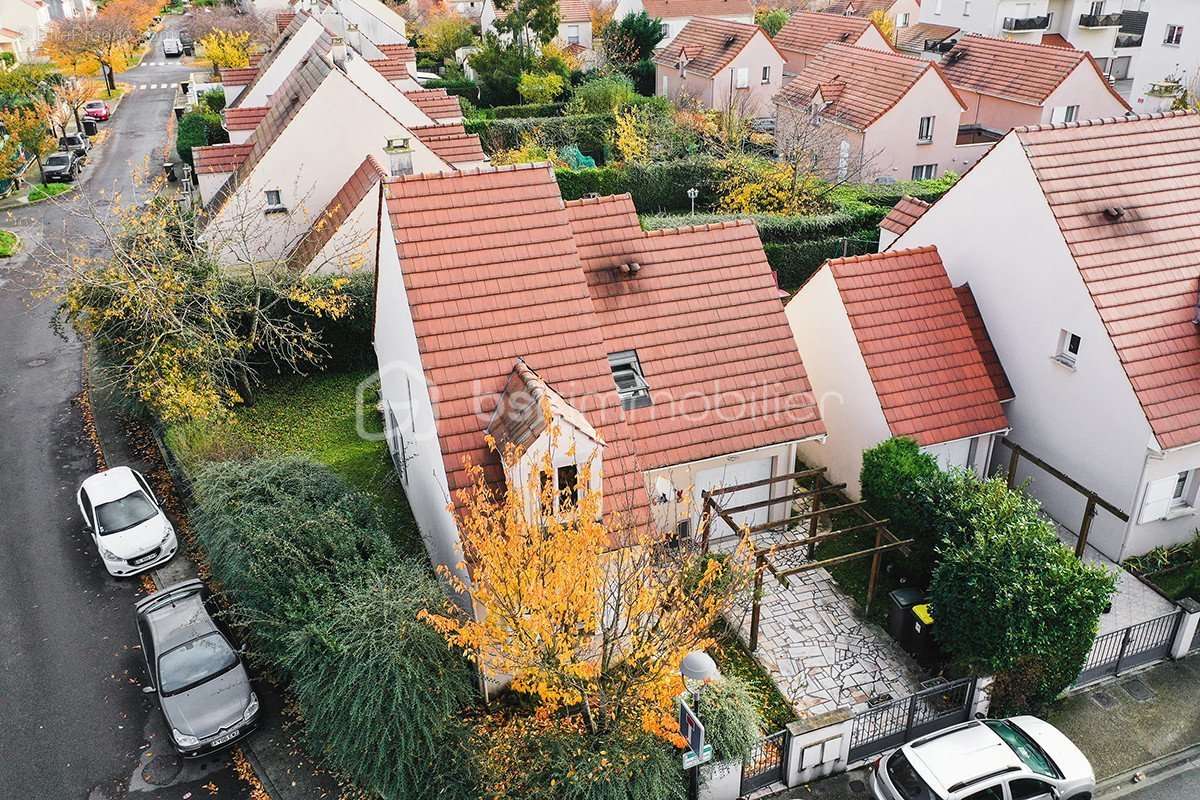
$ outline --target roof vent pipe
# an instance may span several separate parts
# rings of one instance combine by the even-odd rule
[[[1103,213],[1107,219],[1114,222],[1121,220],[1125,214],[1125,210],[1123,207],[1115,206],[1105,207]]]
[[[619,265],[619,270],[623,275],[632,276],[636,275],[640,270],[640,264],[636,262],[630,262]]]

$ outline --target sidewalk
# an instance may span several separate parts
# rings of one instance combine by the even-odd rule
[[[1200,656],[1194,655],[1179,661],[1167,661],[1142,672],[1123,676],[1114,681],[1098,685],[1060,701],[1048,714],[1048,719],[1070,737],[1090,759],[1099,782],[1142,767],[1200,743]]]
[[[250,787],[252,800],[303,800],[340,796],[339,783],[330,775],[317,769],[299,744],[290,720],[284,713],[286,699],[276,686],[256,680],[255,688],[263,703],[264,711],[259,727],[239,748],[252,769],[248,775],[236,749],[231,755],[232,768]],[[99,387],[91,387],[89,391],[96,442],[101,449],[106,466],[127,465],[145,474],[152,486],[171,481],[150,432],[143,424],[130,419],[111,392]],[[149,574],[158,588],[198,576],[196,565],[189,557],[187,544],[171,561]],[[180,520],[182,505],[177,498],[161,497],[177,530],[182,531],[185,525]]]
[[[771,795],[770,800],[873,800],[870,788],[870,768],[863,767],[852,771],[831,776],[811,783],[790,788],[777,794]]]

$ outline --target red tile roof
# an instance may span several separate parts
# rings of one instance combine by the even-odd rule
[[[292,39],[312,17],[306,12],[299,12],[292,19],[285,30],[280,33],[260,61],[253,79],[230,106],[239,108],[251,94],[258,81],[267,73],[270,66]],[[307,52],[305,58],[315,53],[325,55],[330,53],[332,46],[332,34],[322,25],[319,34]]]
[[[1071,49],[1076,49],[1066,38],[1059,34],[1043,34],[1040,44],[1047,46],[1057,47]]]
[[[896,45],[899,50],[920,55],[925,52],[925,42],[942,42],[958,34],[961,29],[952,26],[929,23],[916,23],[896,30]]]
[[[996,389],[935,246],[827,261],[892,435],[911,437],[923,446],[942,443],[1002,430],[1008,426]]]
[[[220,79],[222,84],[232,86],[247,86],[252,82],[258,71],[257,67],[247,67],[243,68],[222,68],[220,71]]]
[[[1014,399],[1015,395],[991,340],[969,284],[964,284],[954,289],[963,313],[1000,401],[1004,402]]]
[[[830,43],[820,50],[795,77],[790,80],[774,98],[777,104],[806,109],[818,90],[827,104],[821,115],[864,131],[899,102],[919,79],[931,70],[941,78],[948,91],[965,107],[957,93],[934,63],[907,55]]]
[[[382,45],[377,45],[377,49],[388,59],[401,61],[405,63],[416,62],[416,53],[415,49],[409,46],[401,44],[384,44]]]
[[[291,269],[300,270],[307,269],[325,246],[367,195],[388,175],[372,156],[368,155],[347,181],[326,206],[294,249],[288,260]]]
[[[409,127],[409,130],[438,156],[449,164],[454,165],[484,161],[486,156],[482,149],[479,136],[475,134],[467,134],[462,124],[455,124]]]
[[[630,195],[568,201],[567,210],[593,301],[609,352],[636,350],[655,403],[625,412],[643,469],[677,464],[820,435],[824,428],[755,226],[747,221],[642,232]],[[620,264],[637,263],[640,270],[632,277],[619,273]],[[716,407],[730,411],[726,414],[711,414]]]
[[[250,54],[248,58],[248,67],[257,68],[261,63],[266,54],[259,52]]]
[[[462,116],[462,110],[457,98],[446,93],[445,89],[432,89],[408,91],[404,93],[421,111],[434,120],[460,120]]]
[[[277,31],[281,33],[285,30],[296,16],[296,12],[288,11],[281,11],[276,13],[275,19]]]
[[[867,17],[876,11],[889,11],[897,0],[833,0],[833,2],[821,5],[821,12],[837,15],[851,14],[856,16]]]
[[[257,106],[255,107],[241,107],[229,108],[224,111],[225,123],[224,125],[227,131],[237,131],[254,130],[271,109],[265,106]]]
[[[384,59],[368,60],[367,62],[389,81],[407,79],[409,75],[405,61],[399,59],[389,58]]]
[[[1012,40],[990,38],[969,33],[942,60],[942,67],[953,85],[961,89],[1032,105],[1041,105],[1081,63],[1088,62],[1097,79],[1124,108],[1130,108],[1103,75],[1096,61],[1087,51],[1025,43]]]
[[[1175,112],[1170,114],[1015,129],[1041,187],[1160,447],[1173,448],[1200,442],[1200,331],[1194,321],[1200,270],[1200,118],[1193,113]],[[1113,222],[1103,211],[1107,208],[1123,208],[1123,217]]]
[[[907,231],[909,227],[919,219],[931,205],[925,201],[905,195],[900,199],[879,224],[880,228],[890,231],[898,236]]]
[[[558,3],[560,21],[565,23],[586,22],[590,21],[590,6],[588,0],[559,0]]]
[[[566,212],[552,170],[545,165],[520,165],[489,170],[407,176],[385,182],[386,205],[397,247],[426,379],[433,388],[439,443],[452,492],[468,485],[463,459],[484,466],[491,481],[503,479],[498,459],[488,448],[483,434],[493,408],[476,408],[481,398],[486,404],[503,390],[519,357],[588,419],[606,443],[602,466],[606,509],[624,505],[643,510],[649,504],[607,357],[608,351],[596,318]]]
[[[648,15],[653,18],[668,19],[682,17],[713,17],[753,15],[754,11],[752,0],[644,0],[643,5]]]
[[[653,62],[675,69],[682,53],[686,53],[689,73],[711,78],[717,74],[738,55],[754,36],[763,30],[756,25],[696,16],[689,21],[670,43],[655,53]],[[770,40],[763,31],[763,36]]]
[[[780,50],[810,55],[814,54],[826,44],[837,42],[854,44],[874,23],[864,18],[823,13],[797,11],[793,13],[786,23],[772,39]]]
[[[14,30],[6,27],[0,27],[0,34],[14,39],[19,38],[23,35],[19,32]]]
[[[193,148],[193,158],[195,170],[198,174],[231,173],[246,159],[253,147],[252,142],[237,144],[219,144]]]

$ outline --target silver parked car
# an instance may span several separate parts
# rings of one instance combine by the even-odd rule
[[[240,655],[213,621],[204,604],[202,581],[194,579],[167,587],[144,598],[135,605],[138,632],[152,684],[143,688],[144,692],[157,694],[175,749],[185,757],[198,757],[230,745],[243,738],[253,730],[259,714],[259,701],[252,689]]]
[[[1003,720],[976,720],[915,740],[879,761],[873,775],[872,792],[875,800],[1091,800],[1095,791],[1094,772],[1086,757],[1067,737],[1047,722],[1030,715]]]

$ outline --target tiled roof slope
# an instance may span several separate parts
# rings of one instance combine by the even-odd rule
[[[370,60],[366,61],[389,81],[396,80],[402,80],[409,77],[405,60],[390,58]]]
[[[776,103],[798,108],[806,108],[820,86],[823,99],[830,102],[822,112],[823,116],[844,123],[863,131],[897,104],[917,81],[930,70],[937,72],[939,68],[931,62],[905,55],[839,44],[830,44],[821,49],[808,63],[775,97]],[[961,99],[947,82],[947,87],[962,104]]]
[[[772,39],[777,47],[782,50],[810,54],[814,53],[826,44],[837,42],[853,44],[873,23],[863,18],[822,13],[797,11],[793,13],[786,23]]]
[[[222,68],[220,71],[220,80],[223,85],[236,86],[246,86],[253,82],[258,70],[256,67],[246,67],[244,68]]]
[[[266,116],[271,108],[264,106],[256,106],[254,107],[240,107],[225,109],[224,114],[224,126],[227,131],[235,131],[254,130],[257,126]]]
[[[605,442],[603,473],[606,509],[648,507],[644,486],[607,357],[607,351],[579,261],[568,216],[552,171],[547,165],[521,165],[490,170],[418,175],[385,181],[386,205],[395,238],[426,379],[436,388],[434,416],[450,490],[455,491],[469,484],[462,459],[484,466],[490,481],[503,479],[498,457],[487,448],[484,433],[492,408],[476,409],[477,399],[494,397],[503,390],[519,357],[585,416]]]
[[[942,67],[953,86],[961,89],[1039,106],[1085,60],[1095,72],[1097,78],[1125,108],[1130,108],[1104,77],[1094,58],[1086,51],[991,38],[969,33],[941,60]]]
[[[372,156],[368,155],[324,209],[294,249],[288,260],[292,269],[301,270],[308,267],[361,202],[381,180],[388,175]]]
[[[879,227],[898,235],[905,233],[930,207],[929,203],[920,199],[905,195],[900,199],[879,224]]]
[[[654,63],[674,68],[679,60],[680,53],[686,51],[688,59],[687,68],[689,73],[711,78],[721,71],[746,45],[761,29],[756,25],[702,17],[697,17],[690,20],[669,44],[657,52],[653,57]]]
[[[754,9],[752,0],[644,0],[643,5],[648,15],[654,18],[702,17],[711,17],[753,15]]]
[[[589,3],[584,0],[558,0],[560,21],[573,23],[590,21],[590,8]]]
[[[417,90],[405,92],[405,96],[415,104],[421,111],[434,120],[449,120],[462,119],[462,110],[457,98],[446,93],[445,89],[435,89]]]
[[[277,37],[257,68],[253,79],[246,88],[235,100],[232,106],[239,107],[251,94],[258,81],[262,79],[273,62],[286,47],[288,43],[311,18],[315,24],[321,24],[306,13],[297,13],[282,33]],[[322,25],[320,32],[308,51],[310,57],[313,53],[328,54],[332,49],[332,34]],[[282,92],[282,87],[275,94]]]
[[[862,17],[867,17],[876,11],[889,11],[897,0],[834,0],[834,2],[822,5],[821,12],[839,15],[850,13]]]
[[[1200,442],[1200,331],[1194,323],[1200,264],[1200,118],[1193,113],[1176,112],[1163,115],[1015,129],[1019,138],[1160,447],[1171,448]],[[1112,221],[1103,213],[1106,208],[1123,208],[1120,220]]]
[[[917,23],[896,30],[896,47],[902,51],[917,54],[925,53],[925,43],[929,41],[943,42],[959,33],[959,28],[952,26],[929,23]]]
[[[376,46],[378,50],[383,53],[386,58],[400,61],[407,63],[416,61],[416,53],[415,49],[409,46],[401,44],[383,44]]]
[[[625,412],[643,469],[683,463],[820,435],[824,428],[755,226],[748,221],[642,232],[630,195],[567,202],[567,209],[595,308],[610,352],[635,349],[655,403]],[[640,266],[635,276],[621,275],[619,265],[634,262]]]
[[[296,12],[290,11],[281,11],[276,13],[275,17],[276,27],[278,32],[283,32],[297,15]]]
[[[1060,34],[1044,34],[1040,42],[1043,46],[1047,46],[1071,49],[1077,49],[1067,39]]]
[[[410,131],[444,161],[452,165],[484,161],[486,156],[482,149],[479,137],[475,134],[467,134],[462,124],[409,127]]]
[[[193,157],[196,174],[232,173],[245,160],[253,146],[251,142],[239,144],[220,144],[193,148]]]
[[[997,431],[1008,427],[996,390],[935,246],[827,261],[892,435],[912,438],[922,445],[932,445]]]
[[[1015,395],[995,349],[969,284],[964,284],[954,289],[963,313],[1000,401],[1004,402],[1014,399]]]

